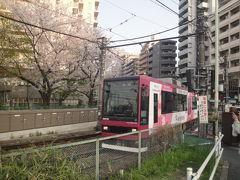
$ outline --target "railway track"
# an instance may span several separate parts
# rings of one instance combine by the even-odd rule
[[[63,135],[42,136],[40,137],[31,138],[12,140],[8,141],[4,141],[0,142],[0,146],[1,148],[4,152],[4,154],[7,153],[12,152],[16,150],[19,150],[36,149],[51,146],[61,145],[63,144],[67,144],[75,142],[93,139],[100,137],[100,132],[95,131],[84,134],[80,134],[76,133],[75,134],[71,133]]]

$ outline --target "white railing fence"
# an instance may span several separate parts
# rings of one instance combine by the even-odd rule
[[[222,146],[221,145],[221,141],[223,137],[223,136],[220,132],[219,135],[215,137],[215,144],[213,148],[201,166],[196,173],[193,173],[193,169],[191,167],[187,168],[187,180],[198,180],[202,174],[202,173],[207,165],[211,158],[214,154],[215,152],[215,164],[211,174],[209,178],[209,180],[212,180],[214,176],[220,160],[222,156],[223,150]]]

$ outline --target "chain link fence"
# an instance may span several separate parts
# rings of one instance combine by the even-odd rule
[[[182,125],[178,125],[174,126],[167,126],[143,130],[134,132],[96,139],[78,142],[50,147],[33,150],[26,151],[22,153],[18,153],[8,154],[4,155],[5,158],[10,157],[36,153],[57,150],[64,155],[61,157],[66,157],[68,161],[75,164],[78,168],[81,175],[81,179],[104,179],[111,175],[120,173],[129,168],[141,168],[141,165],[144,160],[155,155],[163,152],[170,147],[178,145],[182,143],[183,137],[182,129]]]

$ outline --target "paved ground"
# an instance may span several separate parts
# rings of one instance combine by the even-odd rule
[[[239,147],[235,147],[224,145],[223,144],[224,149],[223,156],[223,160],[227,160],[229,162],[228,179],[229,180],[240,180],[240,155],[239,151],[240,149]]]

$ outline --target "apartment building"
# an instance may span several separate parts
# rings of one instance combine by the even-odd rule
[[[238,99],[240,102],[240,1],[238,0],[221,0],[219,3],[220,6],[218,11],[219,15],[219,45],[220,65],[219,76],[220,84],[224,84],[226,81],[224,74],[226,70],[229,81],[229,94],[231,98]],[[215,60],[215,38],[213,37],[213,41],[210,48],[210,62],[212,66],[214,66]],[[210,18],[211,30],[212,36],[215,36],[215,21],[214,17]],[[224,63],[224,57],[227,58]],[[226,61],[227,59],[227,63],[225,63]]]
[[[138,74],[141,75],[146,75],[148,74],[149,66],[148,67],[149,63],[149,50],[152,45],[150,44],[152,43],[146,43],[142,48],[139,56],[138,65]]]
[[[214,8],[214,1],[206,0],[179,0],[179,36],[182,36],[194,33],[198,33],[202,31],[200,27],[200,21],[199,17],[204,17],[206,22],[209,15],[213,13],[212,11]],[[178,48],[179,52],[178,55],[179,59],[178,66],[178,75],[183,85],[187,87],[187,70],[191,69],[196,75],[200,62],[199,50],[199,46],[200,36],[191,36],[189,37],[184,37],[179,39],[179,43]],[[209,66],[209,49],[210,39],[206,36],[204,40],[204,44],[205,52],[203,63],[204,67]],[[197,83],[195,83],[194,88],[197,88]],[[194,78],[191,80],[197,82]]]
[[[138,56],[132,55],[129,57],[128,57],[123,66],[123,67],[122,71],[123,69],[122,75],[125,76],[130,76],[135,75],[137,74],[138,66]]]
[[[97,27],[98,23],[99,5],[99,0],[50,0],[52,3],[56,8],[64,6],[67,14],[80,17],[86,21],[87,23],[91,24],[95,27]]]
[[[176,49],[177,49],[176,45],[176,41],[168,40],[162,40],[150,47],[149,50],[149,63],[148,75],[152,77],[159,78],[174,78],[175,76],[175,71],[176,59],[175,59],[177,55],[176,54]]]
[[[178,55],[179,59],[178,65],[179,69],[179,78],[183,85],[187,86],[187,83],[186,72],[188,68],[195,68],[196,66],[196,39],[195,35],[190,37],[184,37],[179,39],[179,42],[178,47],[179,51]],[[179,3],[179,36],[189,35],[187,34],[195,33],[196,29],[196,21],[193,20],[196,18],[197,13],[196,8],[196,0],[180,0]],[[186,23],[190,21],[191,23]]]

